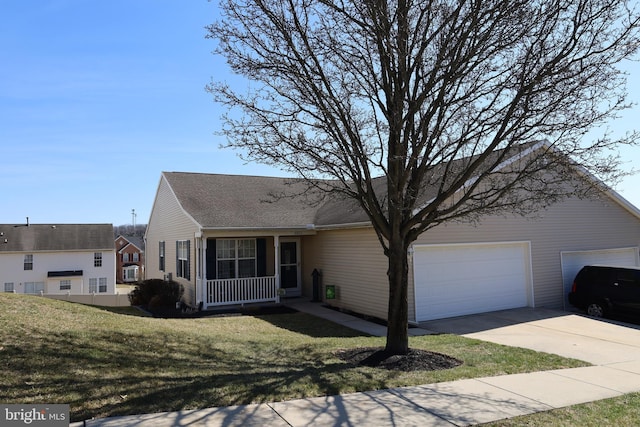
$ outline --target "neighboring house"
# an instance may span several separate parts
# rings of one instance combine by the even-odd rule
[[[132,236],[127,237],[120,235],[115,239],[116,257],[116,279],[117,283],[128,283],[140,281],[144,278],[144,253],[141,247],[143,246],[139,238]]]
[[[146,273],[148,278],[171,278],[185,285],[185,302],[206,307],[262,301],[278,301],[280,295],[312,297],[312,273],[315,268],[322,273],[321,284],[335,286],[335,299],[324,301],[335,306],[384,319],[387,315],[388,301],[387,262],[374,231],[362,210],[350,202],[331,200],[311,205],[300,197],[272,198],[273,194],[294,193],[303,189],[300,181],[278,178],[171,172],[163,172],[161,177],[146,233]],[[640,211],[613,191],[607,191],[598,198],[588,199],[571,198],[550,207],[531,218],[516,216],[485,216],[478,226],[455,222],[438,226],[424,233],[410,247],[409,318],[412,322],[526,306],[562,309],[576,271],[588,263],[639,265]]]
[[[0,228],[0,281],[5,292],[32,294],[115,294],[115,248],[113,242],[113,228],[111,224],[2,224]]]

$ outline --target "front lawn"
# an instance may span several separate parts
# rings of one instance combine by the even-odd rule
[[[640,421],[640,393],[631,393],[621,396],[567,407],[499,421],[483,424],[484,427],[518,427],[522,426],[533,427],[563,426],[598,427],[604,426],[633,427],[638,426]]]
[[[98,417],[276,401],[495,375],[584,366],[585,362],[449,335],[412,337],[410,347],[447,354],[463,361],[462,365],[451,370],[403,372],[352,366],[333,355],[339,349],[384,346],[384,339],[366,336],[356,331],[301,313],[258,316],[234,316],[191,319],[158,319],[142,316],[132,309],[105,309],[32,296],[0,294],[0,362],[3,375],[0,379],[0,401],[7,403],[70,403],[72,421]]]

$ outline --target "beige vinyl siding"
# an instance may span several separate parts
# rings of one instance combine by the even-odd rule
[[[531,249],[534,262],[534,283],[536,306],[547,306],[557,308],[562,308],[564,297],[560,252],[565,251],[606,249],[638,246],[640,242],[640,221],[618,205],[606,200],[582,200],[572,199],[561,205],[555,206],[549,209],[543,221],[545,225],[537,230],[539,234],[535,238],[541,242]]]
[[[418,238],[415,244],[435,244],[489,242],[531,242],[533,294],[532,306],[562,309],[564,297],[560,253],[566,251],[604,249],[640,246],[640,222],[638,218],[608,198],[583,200],[574,198],[566,200],[530,217],[512,216],[487,216],[477,226],[461,223],[452,223],[440,226],[426,232]],[[304,295],[311,296],[311,273],[314,267],[322,271],[322,285],[337,285],[338,298],[327,303],[349,310],[386,319],[388,295],[387,260],[371,227],[359,229],[322,231],[316,236],[304,238],[305,269],[303,276],[305,280]],[[412,260],[409,256],[409,321],[415,320],[415,304]]]
[[[162,178],[160,182],[154,205],[147,228],[146,241],[146,252],[145,257],[147,278],[164,278],[164,274],[171,273],[174,280],[180,283],[185,287],[184,300],[188,303],[193,305],[197,304],[195,291],[196,275],[195,271],[197,248],[194,235],[200,229],[194,222],[183,210],[177,201],[166,181]],[[177,240],[190,240],[190,281],[176,276],[176,244]],[[165,272],[159,270],[159,241],[165,241]]]
[[[302,282],[301,287],[302,294],[304,297],[311,298],[313,297],[313,281],[312,274],[314,269],[322,270],[320,253],[321,255],[319,240],[316,234],[312,236],[303,236],[301,240],[301,265],[302,271],[301,278]],[[320,286],[323,286],[324,282],[324,278],[320,277]],[[323,290],[322,288],[320,293],[322,294]]]
[[[335,285],[337,289],[337,299],[324,301],[334,306],[383,319],[387,319],[388,300],[387,259],[384,255],[378,239],[371,228],[323,231],[312,239],[315,246],[315,267],[309,266],[311,271],[305,271],[305,275],[310,275],[313,268],[319,268],[322,272],[322,285]]]
[[[534,296],[533,306],[562,309],[563,299],[563,292],[560,251],[604,249],[636,246],[640,245],[640,220],[617,204],[605,199],[588,199],[582,200],[573,198],[552,206],[530,218],[515,216],[489,216],[476,226],[458,223],[449,224],[437,227],[424,233],[415,243],[423,244],[488,242],[531,241],[531,250]]]

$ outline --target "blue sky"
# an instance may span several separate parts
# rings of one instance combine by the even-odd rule
[[[216,105],[203,87],[212,79],[229,79],[224,62],[211,54],[214,42],[205,39],[205,26],[216,19],[217,1],[197,0],[1,0],[0,6],[0,193],[2,200],[0,223],[21,223],[28,216],[32,223],[96,223],[131,224],[133,208],[138,224],[147,223],[161,171],[183,171],[284,176],[281,172],[265,166],[241,162],[234,151],[218,149],[222,140],[215,133],[220,127],[221,107]],[[626,198],[640,207],[640,176],[633,176],[615,188]],[[616,133],[638,127],[640,106],[609,125]],[[640,64],[625,65],[632,75],[629,81],[630,100],[640,103]],[[628,170],[640,159],[640,148],[624,149]]]

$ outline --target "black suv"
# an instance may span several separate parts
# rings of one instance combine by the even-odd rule
[[[572,289],[568,296],[570,303],[575,307],[586,310],[587,314],[597,317],[604,317],[612,314],[636,316],[640,314],[640,268],[627,267],[595,266],[585,266],[580,271],[573,282]]]

